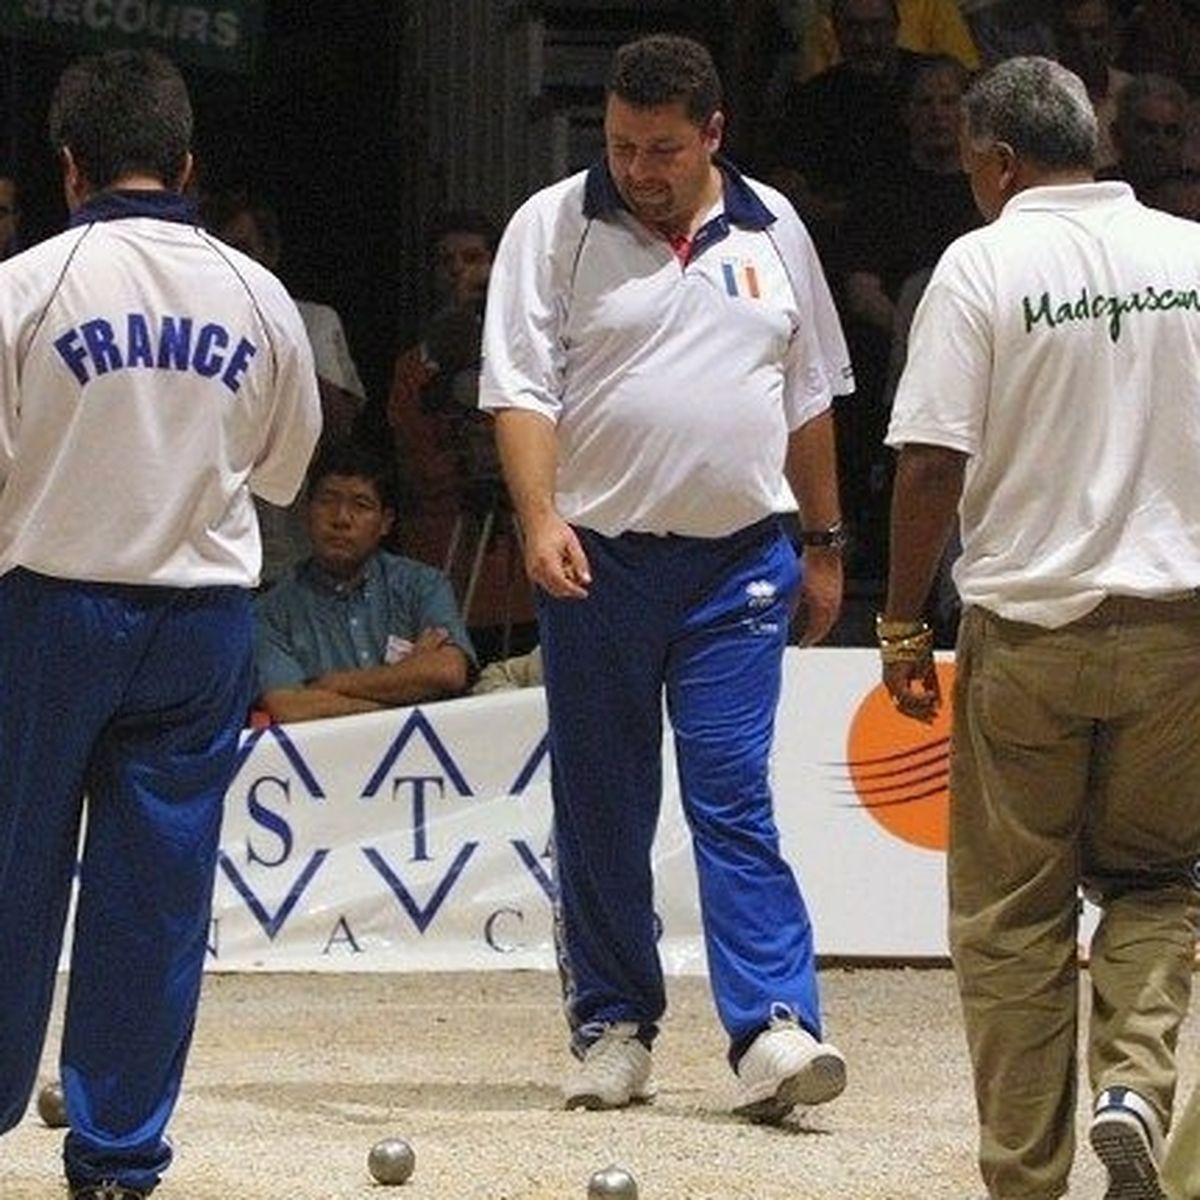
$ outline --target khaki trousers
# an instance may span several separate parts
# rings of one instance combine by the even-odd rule
[[[1200,1084],[1193,1089],[1185,1111],[1175,1123],[1162,1173],[1163,1184],[1170,1200],[1200,1200]]]
[[[1074,1148],[1079,983],[1077,945],[1080,888],[1102,909],[1090,952],[1092,1014],[1086,1040],[1091,1091],[1120,1084],[1137,1090],[1169,1125],[1176,1078],[1174,1054],[1180,1024],[1189,1004],[1198,907],[1196,863],[1200,853],[1200,599],[1152,601],[1113,597],[1079,621],[1054,631],[1007,621],[977,607],[967,611],[960,630],[954,703],[949,857],[950,943],[961,996],[981,1127],[980,1166],[992,1200],[1045,1200],[1065,1194]]]

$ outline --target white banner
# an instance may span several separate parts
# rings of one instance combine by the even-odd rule
[[[553,968],[549,858],[550,804],[544,697],[541,689],[527,689],[386,712],[247,732],[239,771],[228,794],[208,965],[219,970],[385,970]],[[878,659],[872,650],[788,649],[774,756],[775,805],[785,852],[795,868],[814,920],[818,953],[824,956],[939,957],[946,955],[944,886],[948,713],[931,728],[898,717],[878,685]],[[669,730],[664,743],[664,806],[655,852],[656,894],[665,970],[674,974],[705,970],[689,835],[681,814]]]

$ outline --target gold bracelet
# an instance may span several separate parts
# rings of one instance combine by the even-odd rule
[[[880,652],[882,661],[885,666],[897,663],[916,664],[925,664],[932,662],[933,650],[933,630],[927,628],[906,638],[897,638],[880,641]]]
[[[877,639],[881,646],[891,642],[901,641],[930,632],[930,627],[924,619],[910,620],[888,620],[881,614],[877,614],[875,623]]]

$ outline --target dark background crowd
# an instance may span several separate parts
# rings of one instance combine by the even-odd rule
[[[490,255],[509,211],[528,192],[599,153],[603,71],[614,43],[658,29],[693,35],[710,46],[726,83],[729,124],[724,150],[740,168],[782,189],[803,216],[817,244],[852,349],[859,392],[837,406],[842,500],[849,531],[847,608],[833,643],[865,645],[886,572],[886,520],[893,464],[882,439],[909,320],[940,250],[980,221],[958,159],[958,101],[973,72],[1011,54],[1038,53],[1058,58],[1084,79],[1102,121],[1099,176],[1127,180],[1145,203],[1200,219],[1200,0],[711,0],[707,3],[363,3],[267,0],[255,62],[246,74],[183,64],[197,113],[198,201],[209,228],[271,265],[307,308],[329,428],[391,448],[401,487],[393,546],[449,573],[483,661],[529,649],[533,635],[530,599],[487,428],[472,412],[479,325]],[[8,38],[0,44],[6,135],[0,167],[0,244],[8,252],[60,230],[66,215],[44,125],[49,89],[75,50]],[[486,122],[508,105],[534,141],[560,142],[558,153],[526,154],[518,171],[493,165],[507,153]],[[514,43],[539,30],[539,53],[499,69],[479,46],[492,22]],[[948,578],[929,612],[945,645],[952,635],[957,611]],[[302,521],[279,519],[279,570],[303,542]],[[536,70],[541,80],[514,100],[514,81]]]

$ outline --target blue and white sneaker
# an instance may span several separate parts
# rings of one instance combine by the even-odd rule
[[[1093,1149],[1107,1170],[1110,1179],[1104,1200],[1168,1200],[1160,1184],[1159,1167],[1163,1151],[1163,1131],[1158,1117],[1151,1105],[1138,1093],[1126,1087],[1110,1087],[1100,1092],[1096,1099],[1089,1131],[1089,1139]]]

